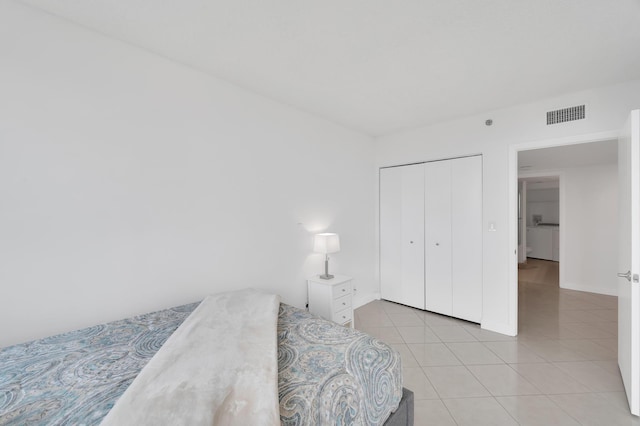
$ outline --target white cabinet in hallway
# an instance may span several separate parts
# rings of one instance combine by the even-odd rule
[[[533,226],[531,227],[527,227],[527,245],[531,250],[527,255],[527,257],[545,260],[559,261],[559,230],[557,227],[539,226]]]
[[[480,323],[482,312],[482,157],[477,156],[380,169],[380,234],[381,298],[407,305]]]

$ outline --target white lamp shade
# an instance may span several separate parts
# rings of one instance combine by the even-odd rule
[[[314,246],[313,248],[314,252],[324,253],[322,254],[334,253],[340,251],[340,246],[339,235],[334,233],[322,233],[320,234],[316,234],[314,238]]]

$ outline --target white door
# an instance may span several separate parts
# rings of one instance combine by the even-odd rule
[[[632,415],[640,415],[640,285],[637,281],[640,273],[640,110],[633,110],[621,134],[618,144],[619,194],[619,210],[618,233],[619,242],[618,265],[619,274],[618,283],[618,362]]]
[[[424,310],[424,169],[423,164],[412,165],[380,169],[380,264],[381,298]]]
[[[425,163],[425,213],[424,217],[425,229],[425,269],[426,305],[427,310],[447,315],[452,315],[452,278],[451,201],[452,197],[451,174],[452,160]]]
[[[451,231],[452,263],[451,268],[452,280],[452,316],[479,323],[482,316],[482,192],[482,156],[475,156],[452,160],[451,167]]]

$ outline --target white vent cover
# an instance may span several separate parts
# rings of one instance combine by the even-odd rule
[[[547,125],[549,125],[583,119],[585,118],[585,105],[580,105],[578,106],[570,107],[552,111],[547,112]]]

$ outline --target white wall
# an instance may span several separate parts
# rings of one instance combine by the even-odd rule
[[[510,275],[516,261],[517,234],[514,221],[512,242],[509,226],[510,216],[516,212],[515,201],[512,207],[509,202],[511,184],[509,178],[510,147],[527,146],[536,141],[545,141],[603,132],[616,131],[624,124],[630,110],[640,107],[640,81],[585,91],[470,117],[405,132],[377,138],[376,162],[379,167],[474,154],[483,154],[483,218],[485,231],[483,237],[483,315],[482,326],[488,329],[513,334],[517,329],[517,318],[513,304],[516,288],[510,284]],[[587,118],[580,121],[547,126],[545,113],[549,110],[583,104],[587,103]],[[496,232],[487,231],[489,221],[496,224]],[[489,127],[484,124],[488,118],[493,119],[493,125]],[[515,194],[518,186],[513,183],[513,200],[517,200]]]
[[[341,234],[342,251],[332,256],[331,270],[353,276],[361,300],[378,291],[374,278],[375,165],[372,139],[252,94],[198,72],[8,0],[0,4],[0,342],[2,346],[196,300],[209,293],[251,286],[278,292],[286,303],[305,306],[307,277],[322,270],[322,255],[311,253],[313,232],[328,230]]]
[[[617,239],[618,207],[618,179],[617,164],[566,169],[563,172],[565,195],[565,221],[561,224],[564,234],[564,249],[561,249],[562,257],[563,278],[560,283],[563,288],[613,295],[617,295],[617,280],[616,276],[618,264],[617,259],[618,244]]]

